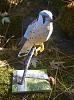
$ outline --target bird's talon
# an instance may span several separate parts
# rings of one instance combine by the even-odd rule
[[[40,52],[43,52],[44,50],[44,48],[42,48],[41,47]]]
[[[45,51],[44,50],[44,44],[42,43],[40,51],[41,52]]]

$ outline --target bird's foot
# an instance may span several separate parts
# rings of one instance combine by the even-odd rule
[[[42,43],[41,45],[40,52],[43,52],[44,50],[44,44]]]
[[[35,46],[34,55],[37,56],[38,54],[38,52],[43,52],[44,50],[44,44],[43,43],[40,45]]]

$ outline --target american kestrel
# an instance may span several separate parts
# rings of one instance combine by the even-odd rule
[[[39,18],[35,20],[29,25],[28,26],[28,27],[25,33],[24,34],[24,35],[21,40],[19,44],[19,45],[21,48],[19,53],[18,56],[24,55],[25,53],[25,55],[28,54],[28,53],[31,49],[33,46],[40,47],[40,51],[41,53],[44,49],[44,44],[43,43],[49,39],[53,31],[53,16],[51,12],[47,10],[44,10],[40,12],[38,17]]]

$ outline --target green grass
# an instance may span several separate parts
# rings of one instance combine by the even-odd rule
[[[12,74],[13,70],[18,69],[20,68],[18,67],[21,67],[20,70],[22,67],[20,65],[19,61],[21,60],[12,60],[7,64],[9,65],[3,66],[0,65],[0,100],[24,100],[21,98],[27,98],[27,100],[36,100],[34,99],[39,100],[53,100],[53,98],[57,96],[60,92],[70,91],[70,93],[73,87],[70,87],[73,85],[74,77],[74,67],[70,67],[70,68],[68,67],[74,64],[73,59],[71,61],[71,58],[69,58],[63,55],[64,54],[59,54],[58,52],[57,56],[55,52],[54,54],[54,51],[50,53],[45,50],[46,51],[39,56],[37,57],[39,57],[39,61],[37,63],[37,67],[35,68],[31,67],[33,68],[30,67],[30,69],[36,69],[47,68],[48,72],[49,75],[57,78],[57,82],[56,86],[53,87],[52,85],[53,90],[52,91],[51,95],[50,97],[50,93],[32,93],[21,95],[22,94],[17,95],[13,95],[11,92],[11,82]],[[65,64],[62,66],[58,67],[58,70],[54,68],[51,67],[50,64],[51,61],[55,59],[57,61],[65,61]],[[62,100],[60,95],[60,99],[58,96],[56,100]],[[9,56],[6,58],[7,62],[9,60],[7,60]],[[3,62],[3,57],[2,60]],[[67,89],[70,88],[69,90]],[[45,56],[44,54],[45,52]],[[5,60],[5,56],[4,59]],[[62,99],[64,100],[64,98]]]

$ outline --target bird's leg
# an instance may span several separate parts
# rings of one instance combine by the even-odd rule
[[[34,55],[37,56],[38,54],[38,52],[35,46]]]
[[[44,50],[44,44],[43,43],[40,45],[41,49],[40,47],[40,52],[43,52]]]

